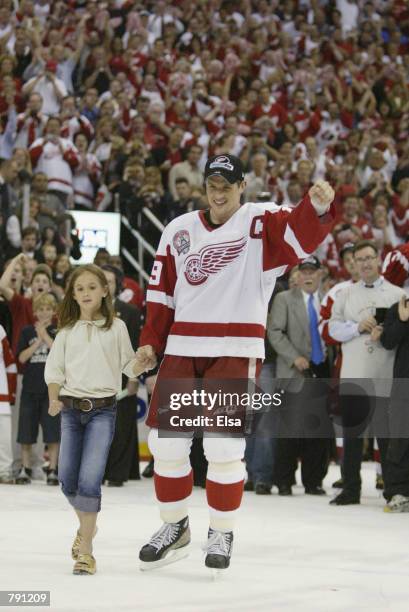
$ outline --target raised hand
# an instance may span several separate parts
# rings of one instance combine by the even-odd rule
[[[318,214],[324,214],[329,209],[330,205],[334,198],[335,194],[334,190],[329,183],[320,179],[312,186],[308,192],[312,203]]]

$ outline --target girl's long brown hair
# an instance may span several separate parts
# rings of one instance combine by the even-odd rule
[[[107,290],[107,295],[102,300],[100,311],[106,320],[102,328],[107,330],[112,326],[114,318],[114,310],[106,279],[102,270],[97,266],[93,264],[86,264],[76,268],[69,277],[68,284],[64,298],[58,309],[58,329],[74,326],[80,317],[80,308],[74,297],[74,285],[76,281],[83,273],[88,272],[95,276],[102,287]]]

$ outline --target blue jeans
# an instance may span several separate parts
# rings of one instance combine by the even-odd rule
[[[269,486],[273,485],[273,478],[274,460],[276,441],[272,434],[276,429],[274,425],[275,413],[272,411],[267,413],[263,412],[256,414],[255,419],[255,430],[246,440],[245,461],[249,479],[255,483],[263,483]],[[267,363],[263,365],[257,384],[264,392],[272,395],[274,391],[275,363]]]
[[[83,412],[77,409],[63,408],[61,412],[61,444],[60,448],[58,473],[63,492],[72,506],[79,511],[90,512],[99,512],[101,507],[101,484],[103,479],[108,456],[115,430],[116,404],[102,409],[93,409],[89,412]]]

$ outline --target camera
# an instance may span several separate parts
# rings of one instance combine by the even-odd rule
[[[375,311],[375,319],[378,325],[383,325],[383,324],[385,320],[386,313],[388,309],[383,307],[377,307]]]

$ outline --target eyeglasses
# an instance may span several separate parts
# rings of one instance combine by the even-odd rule
[[[358,263],[367,263],[373,260],[377,259],[377,256],[366,256],[368,257],[360,258],[355,258],[355,261]]]

